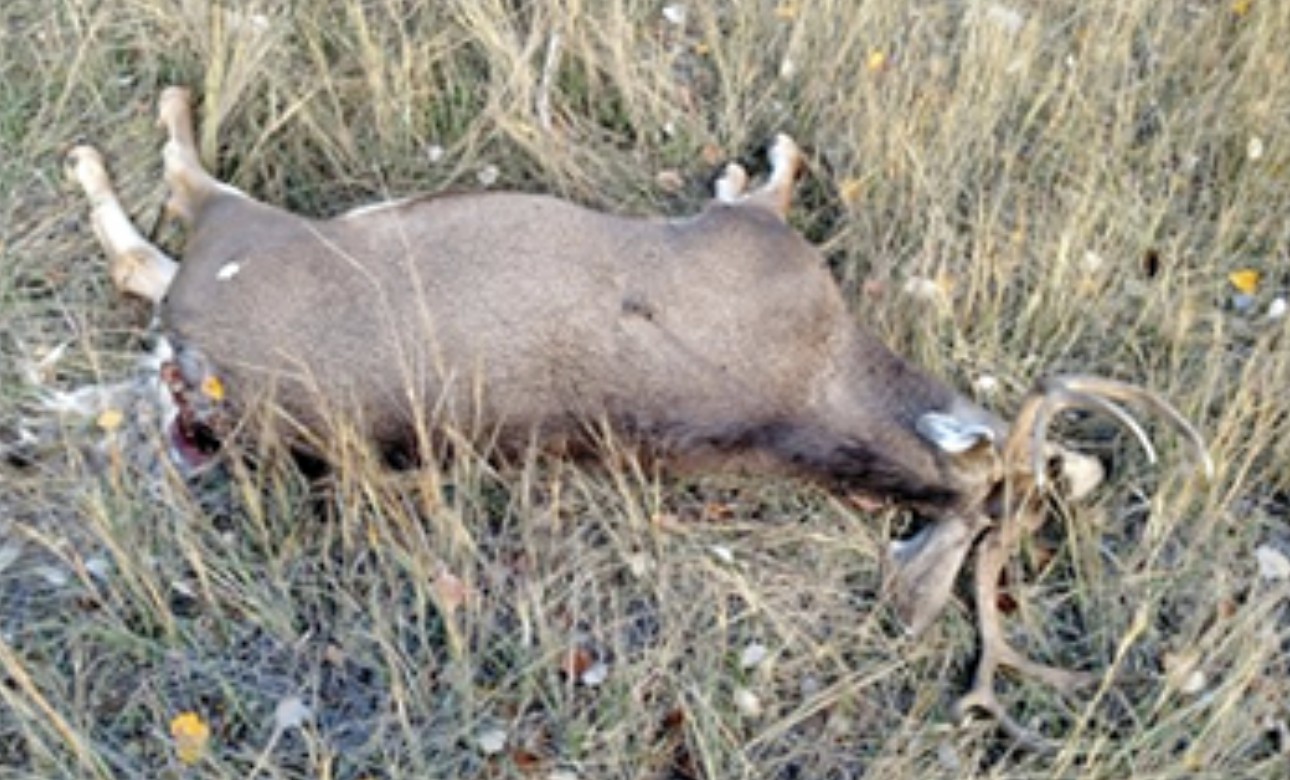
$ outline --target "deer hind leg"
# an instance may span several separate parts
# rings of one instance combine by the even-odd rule
[[[171,85],[163,91],[158,102],[158,124],[168,132],[168,140],[163,149],[164,177],[171,194],[166,207],[169,214],[179,219],[187,225],[191,225],[200,206],[209,196],[217,192],[242,194],[234,188],[217,180],[201,164],[195,141],[190,89]]]
[[[714,194],[718,201],[732,205],[745,204],[767,209],[781,218],[785,218],[791,206],[793,186],[802,164],[801,152],[792,138],[785,134],[778,134],[768,153],[771,164],[771,172],[766,182],[751,193],[745,193],[749,175],[739,163],[729,163],[715,183]]]
[[[722,174],[716,181],[714,187],[714,196],[719,201],[730,204],[736,204],[743,199],[748,181],[748,175],[744,167],[735,161],[727,164]]]
[[[790,136],[781,133],[777,135],[768,153],[771,165],[771,172],[767,181],[759,188],[748,196],[748,201],[772,210],[782,218],[786,217],[791,206],[793,187],[802,164],[802,156],[799,148]]]
[[[124,210],[113,188],[99,152],[91,146],[78,146],[69,152],[68,159],[71,176],[80,184],[91,204],[91,217],[94,231],[110,260],[110,275],[118,290],[159,303],[173,280],[177,267],[176,262],[141,235]]]

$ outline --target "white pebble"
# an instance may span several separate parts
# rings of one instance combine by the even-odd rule
[[[475,739],[477,746],[482,753],[489,756],[498,754],[505,749],[508,736],[504,728],[497,727],[490,727],[479,732]]]
[[[500,172],[497,166],[489,164],[483,167],[477,174],[477,179],[484,187],[489,187],[496,183],[500,176]]]
[[[1267,314],[1268,319],[1275,321],[1282,319],[1286,316],[1288,307],[1290,308],[1285,297],[1277,297],[1268,305]]]
[[[609,669],[608,665],[602,662],[596,662],[586,669],[579,679],[584,686],[591,687],[597,687],[603,684],[609,676]]]
[[[761,664],[769,656],[769,651],[767,647],[760,643],[752,643],[745,647],[740,656],[740,665],[743,670],[751,669]]]
[[[1021,13],[1011,8],[993,3],[986,11],[985,18],[1005,33],[1014,34],[1021,30],[1025,20]]]
[[[426,147],[425,153],[428,160],[432,165],[439,162],[444,158],[446,151],[443,146],[437,144],[433,144]]]
[[[292,728],[299,728],[312,719],[313,715],[312,711],[299,696],[291,696],[283,699],[279,702],[275,710],[275,728],[279,731],[285,731]]]
[[[733,565],[735,561],[734,553],[729,547],[722,545],[714,545],[710,547],[710,552],[720,561],[728,565]]]
[[[683,26],[686,22],[688,13],[686,8],[683,4],[677,3],[673,3],[663,7],[662,12],[663,17],[669,22],[677,26]]]
[[[1261,577],[1265,580],[1272,582],[1290,579],[1290,558],[1273,546],[1268,544],[1261,544],[1255,551],[1255,555]]]
[[[1000,383],[998,379],[992,375],[984,374],[976,378],[973,384],[974,388],[980,395],[991,395],[998,391]]]
[[[738,688],[734,693],[734,702],[740,713],[748,717],[757,717],[761,715],[763,710],[762,705],[758,697],[751,691],[745,688]]]
[[[1257,136],[1252,136],[1247,143],[1247,156],[1252,161],[1256,161],[1262,158],[1264,154],[1265,148],[1263,140]]]

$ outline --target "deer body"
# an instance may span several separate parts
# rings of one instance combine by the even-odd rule
[[[940,505],[955,499],[952,478],[937,450],[915,432],[914,422],[927,411],[971,410],[983,421],[993,419],[945,386],[905,363],[855,323],[817,251],[773,213],[754,204],[715,202],[695,218],[671,221],[614,217],[546,196],[497,193],[417,199],[323,221],[307,220],[231,192],[217,191],[195,205],[188,251],[160,307],[163,326],[178,345],[197,347],[235,401],[270,392],[293,420],[324,431],[332,414],[358,420],[377,443],[391,449],[408,444],[419,423],[517,442],[578,438],[600,420],[661,456],[679,461],[752,460],[771,470],[848,483],[881,496]]]
[[[1113,415],[1151,446],[1118,402],[1140,402],[1160,413],[1204,453],[1200,436],[1172,407],[1141,388],[1092,377],[1050,379],[1026,400],[1012,427],[896,355],[854,320],[817,250],[784,223],[800,155],[784,135],[771,150],[772,172],[765,186],[745,194],[746,173],[732,164],[717,183],[715,199],[697,217],[675,220],[631,219],[604,214],[550,197],[509,193],[439,196],[382,204],[320,222],[262,204],[209,176],[196,157],[187,90],[164,91],[159,114],[171,137],[163,152],[172,211],[190,225],[185,261],[179,266],[138,234],[119,203],[97,152],[85,146],[72,151],[73,172],[91,199],[95,229],[112,260],[111,273],[120,289],[154,300],[177,355],[163,374],[178,404],[179,455],[192,454],[191,434],[223,416],[264,410],[273,425],[302,440],[324,443],[348,424],[382,448],[397,450],[443,432],[513,448],[535,443],[558,449],[594,440],[599,427],[680,469],[730,467],[796,476],[914,507],[933,521],[914,538],[892,545],[890,593],[912,632],[919,633],[943,610],[968,552],[977,547],[975,594],[983,650],[974,684],[961,707],[988,711],[1021,742],[1038,747],[1045,743],[1006,716],[992,689],[997,666],[1009,666],[1067,690],[1089,677],[1033,664],[1006,643],[995,601],[1000,572],[1021,535],[1037,523],[1049,458],[1077,457],[1045,441],[1050,421],[1062,409],[1080,405]]]

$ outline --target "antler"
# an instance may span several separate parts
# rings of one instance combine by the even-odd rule
[[[1148,390],[1113,380],[1086,376],[1064,376],[1045,380],[1023,404],[1004,447],[1006,506],[999,523],[985,533],[977,547],[974,588],[978,626],[982,647],[972,687],[955,705],[956,716],[962,721],[974,709],[990,714],[1013,739],[1028,750],[1051,751],[1056,745],[1012,719],[1000,703],[993,681],[1001,666],[1038,679],[1066,694],[1097,680],[1098,674],[1072,671],[1037,663],[1017,651],[1005,637],[998,605],[998,587],[1003,569],[1024,535],[1036,529],[1043,517],[1035,495],[1045,487],[1047,438],[1052,418],[1062,410],[1080,408],[1105,413],[1125,426],[1142,444],[1153,464],[1157,454],[1143,428],[1120,404],[1136,402],[1154,411],[1175,427],[1198,453],[1207,477],[1212,477],[1214,467],[1199,433],[1176,409]]]

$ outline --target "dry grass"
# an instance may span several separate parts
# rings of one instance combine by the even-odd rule
[[[10,0],[0,12],[0,431],[9,445],[28,429],[40,438],[0,470],[0,775],[16,777],[775,777],[1283,777],[1290,758],[1290,637],[1286,582],[1260,578],[1253,551],[1263,543],[1290,553],[1290,361],[1286,323],[1262,314],[1290,285],[1290,4],[1271,2],[1070,1],[1003,5],[877,1],[687,3],[684,26],[665,20],[661,3],[632,0],[249,3],[245,14],[180,0],[98,3]],[[813,156],[793,220],[825,249],[858,313],[907,355],[965,388],[984,374],[1001,381],[989,403],[1005,411],[1038,375],[1078,369],[1144,382],[1170,397],[1210,435],[1219,475],[1211,486],[1187,478],[1171,445],[1158,472],[1104,429],[1083,427],[1088,444],[1116,460],[1114,482],[1047,537],[1064,543],[1046,568],[1039,543],[1018,571],[1016,636],[1044,660],[1121,673],[1086,699],[1065,702],[1029,683],[1008,688],[1014,712],[1063,741],[1056,756],[1015,755],[987,723],[954,728],[948,708],[965,683],[975,643],[969,611],[956,607],[918,644],[898,637],[877,594],[881,549],[900,516],[871,516],[800,485],[658,479],[621,466],[585,472],[541,458],[500,470],[469,456],[408,476],[355,467],[318,486],[273,461],[189,488],[95,429],[93,417],[36,415],[40,392],[132,377],[148,314],[113,295],[79,195],[61,179],[60,154],[77,138],[101,145],[139,222],[155,225],[163,195],[151,103],[164,84],[191,83],[203,97],[201,147],[223,177],[269,201],[324,215],[378,196],[478,185],[478,171],[496,165],[503,186],[552,191],[614,211],[679,214],[698,208],[717,164],[787,129]],[[168,733],[172,717],[194,710],[214,729],[205,758],[181,766]],[[1235,310],[1227,274],[1245,266],[1265,272],[1252,309]],[[305,726],[274,734],[274,708],[297,696],[313,711]],[[940,279],[946,298],[932,303],[901,293],[907,279]],[[66,349],[36,385],[22,370],[61,344]],[[609,674],[596,686],[569,675],[599,661]],[[768,659],[746,670],[739,657],[752,644],[766,647]],[[487,756],[478,738],[502,730],[506,748]],[[454,607],[457,578],[471,595]]]

